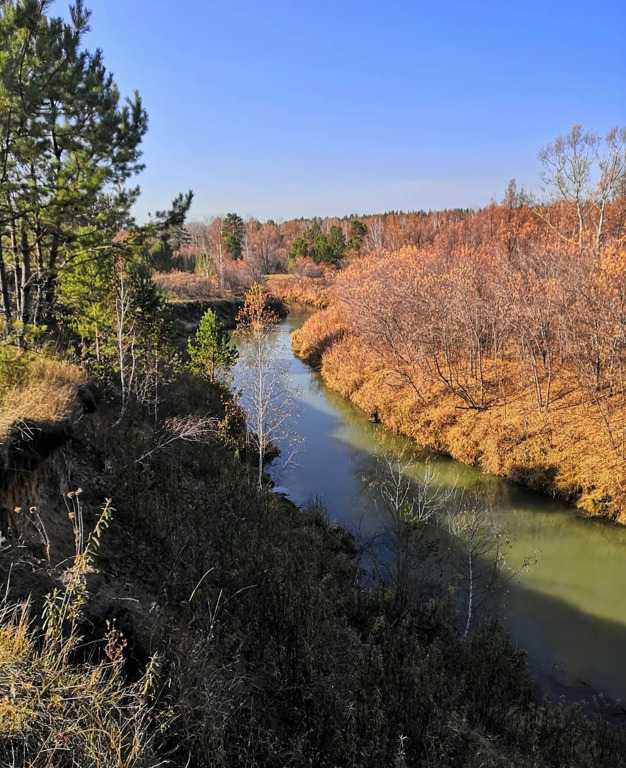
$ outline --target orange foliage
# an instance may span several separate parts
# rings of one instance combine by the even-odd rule
[[[289,303],[301,304],[321,309],[327,307],[331,298],[331,287],[334,276],[332,270],[308,263],[308,265],[295,265],[294,270],[302,267],[302,271],[297,271],[292,274],[276,274],[267,276],[267,286],[272,294]]]
[[[312,365],[319,365],[324,352],[339,341],[348,328],[346,313],[339,305],[320,311],[311,317],[304,328],[292,333],[292,345],[296,354],[306,360]]]
[[[173,271],[169,273],[155,273],[154,278],[156,284],[158,288],[166,297],[170,301],[203,301],[208,299],[214,295],[215,291],[210,280],[204,274],[179,271]]]
[[[456,458],[546,492],[572,500],[589,513],[610,516],[626,523],[626,259],[622,234],[623,217],[613,216],[620,226],[606,233],[600,246],[591,235],[572,245],[577,220],[571,207],[564,203],[538,209],[508,201],[481,211],[380,217],[377,239],[396,244],[395,250],[379,247],[353,261],[336,281],[334,305],[311,318],[294,337],[294,348],[299,355],[320,364],[325,382],[368,412],[376,411],[385,424]],[[406,245],[408,236],[420,245]]]

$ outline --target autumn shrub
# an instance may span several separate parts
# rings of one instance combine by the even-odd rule
[[[294,351],[301,358],[313,365],[319,365],[325,351],[341,340],[348,329],[344,314],[338,306],[315,313],[304,326],[293,333],[291,338]]]
[[[320,309],[327,307],[331,300],[334,271],[311,262],[296,265],[292,274],[280,275],[282,274],[267,275],[267,285],[272,294],[277,296],[289,303],[302,304]]]
[[[461,246],[451,228],[448,245],[430,243],[421,248],[406,246],[395,251],[379,250],[354,260],[337,278],[333,305],[314,316],[292,336],[294,352],[320,368],[324,382],[368,413],[376,412],[387,426],[464,462],[504,476],[542,492],[575,502],[586,513],[623,520],[626,501],[623,371],[621,331],[606,312],[589,314],[588,296],[618,308],[625,289],[623,261],[586,251],[577,255],[546,237],[546,251],[539,262],[536,242],[506,259],[494,242]]]

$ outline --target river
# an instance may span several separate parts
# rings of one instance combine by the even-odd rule
[[[516,647],[527,651],[530,671],[540,688],[554,697],[565,695],[568,700],[585,699],[600,691],[609,699],[626,699],[626,593],[626,529],[601,521],[584,519],[564,504],[538,495],[445,457],[424,454],[413,462],[409,472],[419,478],[426,470],[426,457],[433,471],[434,485],[472,490],[491,504],[493,518],[506,532],[511,544],[505,560],[513,576],[500,600],[499,614]],[[326,508],[330,519],[364,537],[373,533],[380,524],[375,506],[369,503],[364,490],[377,470],[376,456],[384,445],[401,449],[405,441],[389,435],[380,425],[371,424],[366,415],[323,385],[318,375],[296,358],[291,351],[290,334],[312,313],[294,310],[278,327],[274,354],[290,372],[290,385],[299,409],[290,426],[304,438],[293,463],[287,467],[273,466],[270,471],[277,486],[299,506],[318,498]],[[527,559],[533,561],[526,571],[518,570]]]

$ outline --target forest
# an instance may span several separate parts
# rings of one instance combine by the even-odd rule
[[[399,431],[510,477],[577,500],[592,512],[620,518],[624,439],[624,131],[615,130],[603,141],[577,127],[545,148],[540,157],[557,198],[540,204],[511,184],[503,201],[478,209],[259,222],[230,213],[202,222],[188,222],[193,192],[175,192],[171,204],[140,225],[132,215],[148,117],[139,93],[124,99],[99,52],[84,48],[91,14],[78,0],[67,19],[54,16],[50,0],[4,0],[0,10],[0,764],[12,768],[200,768],[218,766],[472,767],[617,766],[626,764],[621,705],[600,699],[576,706],[540,698],[528,674],[525,655],[487,615],[471,625],[458,606],[458,578],[435,577],[427,565],[446,556],[402,504],[395,507],[397,583],[364,584],[358,540],[331,522],[319,503],[301,509],[271,490],[265,468],[272,449],[261,410],[248,410],[229,382],[237,357],[225,325],[252,341],[251,393],[264,403],[267,366],[264,341],[289,299],[322,306],[293,342],[337,390]]]
[[[377,249],[352,262],[335,280],[330,307],[312,319],[294,340],[296,351],[320,365],[325,381],[369,412],[377,411],[388,425],[466,462],[575,502],[588,513],[620,519],[624,506],[625,396],[624,132],[608,136],[608,155],[596,161],[590,155],[578,203],[566,187],[561,199],[545,205],[533,203],[512,184],[502,202],[479,211],[391,217],[396,229],[403,221],[409,234],[400,246]],[[577,157],[593,142],[576,128],[562,141],[564,147],[575,147]],[[602,176],[605,168],[622,169],[605,207],[597,202],[608,184]],[[590,180],[597,176],[598,191],[587,197]],[[615,136],[622,136],[619,151],[611,149]],[[573,149],[558,162],[572,163]]]

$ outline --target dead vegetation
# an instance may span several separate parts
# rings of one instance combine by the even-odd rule
[[[0,441],[5,437],[16,422],[27,420],[31,422],[46,423],[55,423],[68,418],[77,407],[77,392],[85,380],[85,375],[78,367],[67,361],[54,359],[43,354],[26,353],[10,351],[5,346],[0,364]]]

